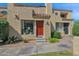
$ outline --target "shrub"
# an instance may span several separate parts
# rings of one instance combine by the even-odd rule
[[[55,32],[57,31],[53,32],[52,31],[51,36],[52,38],[56,38],[61,39],[61,35],[60,32]]]
[[[28,43],[28,40],[24,40],[23,39],[24,43]]]
[[[79,21],[78,21],[74,23],[73,27],[73,31],[72,32],[74,36],[79,36]]]
[[[53,43],[58,42],[59,42],[59,39],[57,38],[49,38],[49,42]]]
[[[15,36],[11,36],[13,37],[8,37],[8,41],[7,39],[6,43],[9,44],[17,42],[17,37]]]
[[[4,19],[1,19],[0,22],[0,41],[1,39],[3,43],[5,43],[8,37],[9,32],[8,25],[9,27],[9,23]]]
[[[54,32],[51,32],[51,38],[53,38]]]

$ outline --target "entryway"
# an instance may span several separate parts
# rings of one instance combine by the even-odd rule
[[[37,39],[35,40],[39,43],[44,43],[45,42],[44,35],[44,21],[36,21],[36,33]]]
[[[44,24],[43,23],[45,22],[41,21],[36,21],[36,36],[39,37],[43,37],[44,32],[43,34],[44,29],[42,28],[44,28]]]
[[[63,29],[65,34],[69,34],[69,29],[68,31],[69,23],[63,23],[63,25],[64,29]]]
[[[56,25],[56,31],[61,32],[63,32],[65,34],[69,34],[69,23],[61,23],[57,22]]]

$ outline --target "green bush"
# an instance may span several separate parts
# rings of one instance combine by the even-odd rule
[[[9,23],[4,19],[0,19],[0,41],[1,39],[4,44],[6,41],[7,41],[9,33],[9,29],[8,26],[9,28]]]
[[[61,39],[61,35],[60,32],[53,31],[55,32],[51,32],[51,38],[49,38],[49,42],[53,43],[58,42],[59,42],[59,39]]]
[[[0,43],[4,44],[8,44],[13,43],[20,41],[21,40],[18,40],[16,36],[9,37],[9,24],[5,19],[1,19],[0,22],[0,40],[1,42]]]
[[[58,42],[59,42],[59,39],[57,38],[49,38],[49,42],[53,43]]]
[[[56,38],[61,39],[61,35],[60,32],[55,32],[57,31],[53,32],[52,31],[51,36],[52,38]]]
[[[15,43],[17,41],[17,37],[15,36],[11,36],[13,37],[8,37],[8,40],[5,42],[8,44]]]
[[[79,36],[79,21],[76,21],[75,23],[74,21],[73,30],[72,32],[74,36]]]
[[[51,38],[53,38],[54,32],[51,32]]]

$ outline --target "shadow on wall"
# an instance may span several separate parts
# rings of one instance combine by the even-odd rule
[[[16,31],[13,27],[9,25],[9,37],[16,36],[18,40],[17,42],[23,41],[21,40],[23,39],[21,35],[21,34]]]
[[[51,32],[55,32],[53,31],[55,30],[53,24],[51,22]]]
[[[14,44],[14,43],[18,43],[21,42],[23,38],[22,38],[21,34],[18,33],[13,27],[9,25],[9,36],[8,36],[8,39],[6,39],[7,41],[4,43],[3,42],[0,42],[0,46],[2,46],[2,45],[7,45],[7,44]],[[11,41],[16,40],[14,43],[7,43],[9,41],[11,42]],[[16,39],[9,39],[9,38],[12,38],[14,36],[16,37]],[[10,41],[10,40],[12,40]]]

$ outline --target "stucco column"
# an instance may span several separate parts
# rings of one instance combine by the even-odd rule
[[[52,15],[52,3],[48,3],[44,5],[46,5],[46,14]]]
[[[34,22],[34,34],[36,37],[36,19]]]
[[[61,34],[64,35],[64,27],[62,22],[61,25]]]
[[[69,25],[69,35],[72,35],[73,26],[73,22],[71,21]]]
[[[49,20],[47,19],[45,19],[44,22],[44,34],[46,39],[50,38],[51,36],[51,26],[49,25],[51,25]]]

